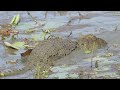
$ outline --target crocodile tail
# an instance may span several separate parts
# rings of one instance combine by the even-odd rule
[[[30,69],[26,67],[23,67],[25,68],[15,70],[3,72],[0,72],[0,77],[3,77],[16,75],[24,73],[28,71]]]

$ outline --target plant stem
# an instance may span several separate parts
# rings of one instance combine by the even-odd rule
[[[93,44],[91,57],[91,70],[93,66],[92,65],[93,55],[95,47],[95,41]]]

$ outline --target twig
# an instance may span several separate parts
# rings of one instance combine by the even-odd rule
[[[78,11],[79,16],[78,19],[79,17],[79,22],[77,23],[80,23],[81,19],[82,16],[83,18],[83,15]],[[71,18],[67,23],[68,26],[70,26],[71,22],[73,22],[71,21],[75,19],[76,18]]]
[[[84,16],[78,11],[79,17],[80,17],[79,20],[79,24],[81,20],[81,18],[80,16]]]
[[[70,19],[67,23],[67,24],[65,25],[70,26],[71,23],[73,19]]]
[[[29,11],[27,11],[27,14],[32,18],[35,23],[36,21],[36,25],[38,23],[36,19],[35,21],[35,18],[31,15]]]
[[[92,60],[92,54],[91,57],[91,70],[92,68],[92,62],[93,58]]]
[[[69,35],[66,37],[70,37],[72,34],[72,30]]]

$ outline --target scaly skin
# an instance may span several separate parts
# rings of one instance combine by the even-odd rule
[[[93,44],[94,46],[94,48],[98,49],[103,47],[107,46],[107,42],[104,40],[93,35],[94,34],[89,34],[87,35],[86,35],[82,37],[77,40],[78,46],[78,48],[82,49],[86,48],[88,50],[92,50],[93,48]],[[94,44],[95,44],[96,45],[94,45]]]
[[[3,72],[0,73],[0,77],[3,77],[16,75],[22,73],[20,74],[27,72],[29,70],[28,67],[23,67],[25,68],[13,70],[9,71]]]
[[[16,70],[9,72],[3,72],[5,77],[6,76],[7,76],[19,74],[26,72],[26,71],[34,69],[37,65],[38,63],[41,66],[45,66],[47,67],[53,65],[54,65],[54,61],[58,60],[58,59],[63,57],[69,54],[74,50],[75,50],[77,45],[76,42],[70,40],[66,40],[59,38],[56,38],[52,39],[46,40],[39,42],[39,44],[34,48],[36,49],[33,49],[30,55],[26,58],[23,59],[25,60],[21,59],[24,61],[27,61],[23,64],[25,64],[25,67],[24,68],[20,70]]]
[[[93,46],[94,41],[96,45],[96,48],[101,48],[106,46],[107,44],[107,42],[105,40],[98,38],[95,36],[91,34],[87,34],[89,35],[86,35],[80,38],[76,41],[72,41],[67,39],[68,40],[64,39],[66,40],[59,38],[57,38],[46,40],[39,42],[39,44],[34,48],[36,49],[33,49],[30,55],[26,58],[22,59],[23,61],[27,61],[23,64],[25,64],[25,67],[24,68],[20,70],[16,70],[9,72],[3,72],[5,77],[6,76],[15,75],[25,73],[26,71],[34,69],[37,65],[37,64],[41,66],[41,67],[44,66],[48,67],[54,65],[55,61],[65,56],[70,54],[73,51],[77,49],[81,49],[85,47],[84,45],[86,45],[86,48],[90,50]]]

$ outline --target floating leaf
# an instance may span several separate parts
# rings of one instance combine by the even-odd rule
[[[15,25],[17,25],[19,23],[20,19],[20,15],[18,14],[19,15],[15,15],[11,21],[10,24]]]
[[[10,23],[10,24],[14,24],[15,18],[16,20],[16,16],[14,16]]]
[[[29,49],[23,53],[21,53],[21,55],[22,57],[29,56],[31,52],[33,49]]]
[[[4,42],[4,44],[8,47],[12,47],[10,48],[17,49],[18,51],[19,48],[14,46],[11,44],[7,42]]]
[[[89,50],[85,50],[84,53],[86,54],[90,54],[92,52]]]
[[[19,23],[20,19],[20,15],[18,15],[20,14],[16,15],[16,20],[15,18],[14,24],[17,25]]]
[[[5,45],[9,47],[11,46],[11,44],[7,42],[4,42]]]
[[[10,47],[14,49],[18,49],[17,50],[24,47],[25,42],[18,42],[11,44],[7,42],[4,42],[7,47]]]
[[[11,45],[19,48],[24,48],[25,42],[16,42]]]

